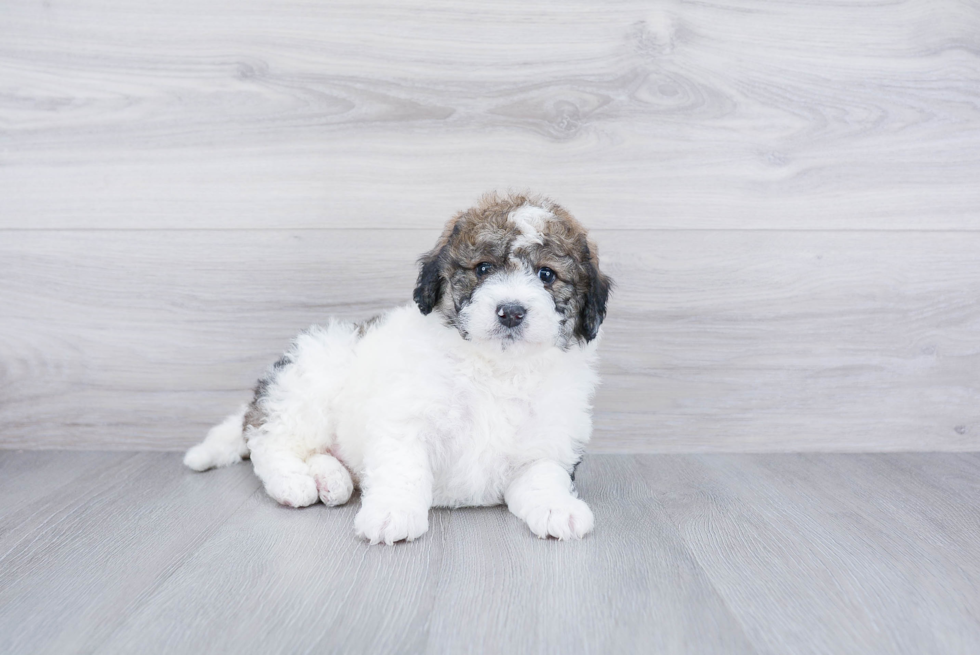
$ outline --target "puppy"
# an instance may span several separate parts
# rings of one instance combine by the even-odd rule
[[[502,502],[539,537],[581,538],[593,528],[593,513],[578,497],[571,477],[591,434],[591,400],[598,380],[596,346],[612,281],[600,272],[597,251],[584,229],[567,211],[549,200],[521,195],[490,195],[449,221],[434,248],[421,258],[413,305],[404,306],[360,324],[335,321],[306,330],[257,385],[252,403],[210,430],[203,443],[188,450],[183,463],[195,470],[227,465],[249,456],[268,494],[283,506],[302,507],[320,501],[333,507],[347,502],[356,485],[362,490],[361,507],[355,518],[356,533],[373,544],[415,539],[427,531],[429,508],[494,505]]]

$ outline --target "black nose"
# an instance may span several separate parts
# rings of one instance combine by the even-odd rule
[[[511,303],[499,305],[496,312],[500,323],[509,328],[515,327],[521,323],[526,313],[526,308],[520,305]]]

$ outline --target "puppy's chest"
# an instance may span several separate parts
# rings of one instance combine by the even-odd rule
[[[503,491],[513,469],[523,458],[522,454],[527,448],[526,427],[533,422],[535,414],[533,396],[525,385],[485,378],[460,385],[455,396],[454,419],[443,426],[441,456],[435,470],[436,494],[439,504],[493,504],[501,502]]]
[[[520,429],[534,416],[534,407],[531,399],[525,395],[510,393],[506,390],[496,390],[490,393],[485,389],[472,389],[464,396],[461,414],[464,418],[464,433],[468,438],[469,446],[484,444],[491,447],[502,448],[511,445]]]
[[[532,419],[535,412],[535,390],[540,388],[542,373],[531,370],[523,370],[516,373],[502,373],[477,369],[461,379],[457,395],[460,411],[467,425],[470,438],[477,441],[493,442],[503,445],[510,442],[522,426]]]

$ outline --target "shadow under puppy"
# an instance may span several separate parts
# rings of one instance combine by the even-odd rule
[[[422,257],[413,305],[402,306],[361,324],[336,321],[306,330],[257,385],[252,403],[213,428],[202,443],[188,450],[183,463],[196,471],[231,464],[249,456],[268,494],[281,504],[299,508],[320,500],[331,507],[348,501],[356,484],[362,491],[361,507],[355,518],[356,533],[372,543],[412,540],[427,532],[429,508],[506,504],[538,537],[580,538],[593,529],[593,512],[577,496],[571,476],[591,435],[591,401],[598,379],[596,345],[612,281],[600,272],[597,252],[580,223],[550,200],[520,195],[488,196],[450,220],[433,250]]]

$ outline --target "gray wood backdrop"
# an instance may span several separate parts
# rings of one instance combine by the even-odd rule
[[[410,297],[416,256],[430,245],[444,219],[488,189],[532,189],[555,197],[595,231],[605,266],[618,281],[602,348],[605,383],[597,400],[595,451],[976,450],[980,433],[980,4],[971,0],[816,2],[741,0],[710,2],[322,2],[318,0],[185,0],[113,2],[106,0],[4,0],[0,13],[0,448],[185,448],[246,396],[253,380],[298,330],[331,314],[360,318]]]

